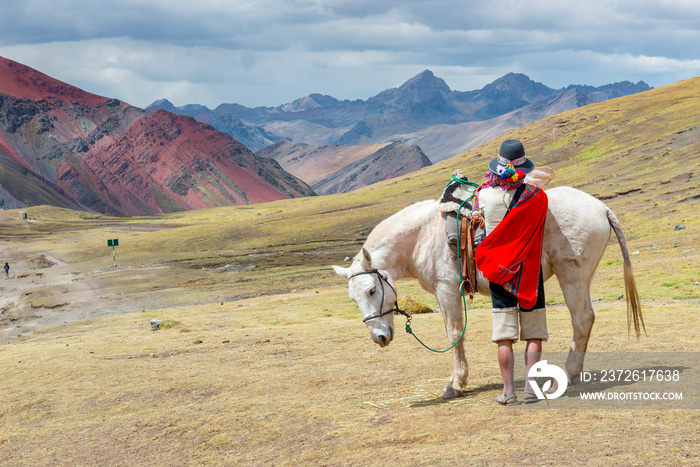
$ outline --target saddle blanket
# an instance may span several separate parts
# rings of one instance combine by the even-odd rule
[[[477,187],[461,183],[456,180],[467,180],[462,171],[458,169],[453,173],[453,181],[447,185],[443,192],[438,204],[438,211],[447,213],[452,212],[467,216],[471,213],[473,206],[471,202],[465,202],[473,197]]]

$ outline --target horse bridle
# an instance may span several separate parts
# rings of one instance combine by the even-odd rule
[[[376,269],[359,272],[349,276],[348,281],[353,278],[361,275],[376,274],[379,279],[379,282],[381,287],[382,297],[379,311],[378,312],[363,319],[363,323],[384,316],[393,312],[397,312],[405,316],[410,320],[411,316],[399,308],[397,300],[394,302],[394,306],[390,309],[385,311],[380,310],[382,309],[384,301],[385,295],[384,281],[391,288],[394,293],[396,298],[398,299],[397,291],[391,284],[388,279],[388,276],[384,275]]]

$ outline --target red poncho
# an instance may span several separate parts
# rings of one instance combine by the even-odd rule
[[[529,186],[518,202],[492,232],[491,231],[475,250],[475,259],[477,267],[489,281],[503,285],[505,289],[517,297],[519,305],[524,309],[534,308],[537,298],[543,234],[548,205],[548,198],[542,189]]]

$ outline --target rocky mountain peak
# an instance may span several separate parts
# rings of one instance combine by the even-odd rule
[[[444,80],[435,76],[431,70],[425,70],[424,71],[415,76],[404,83],[398,89],[403,92],[416,94],[421,93],[446,95],[450,93],[451,90]]]
[[[331,96],[315,93],[308,96],[295,100],[290,103],[280,106],[280,110],[287,112],[297,112],[315,109],[318,108],[327,108],[334,107],[339,104],[339,101]]]
[[[444,80],[435,76],[430,70],[425,70],[407,81],[398,88],[388,89],[369,99],[368,102],[373,105],[385,106],[394,109],[406,110],[413,115],[418,114],[419,118],[424,117],[428,113],[432,114],[439,113],[452,114],[453,110],[444,99],[450,94],[451,90]]]
[[[519,96],[526,101],[530,102],[552,94],[553,90],[549,88],[541,83],[533,81],[526,75],[518,73],[509,73],[496,80],[483,88],[483,92],[491,92],[506,93]]]
[[[155,101],[146,107],[145,110],[152,110],[161,109],[173,112],[178,109],[167,99],[163,98],[164,99],[159,99]]]

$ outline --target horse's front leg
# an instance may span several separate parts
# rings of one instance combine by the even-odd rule
[[[462,396],[466,388],[468,376],[468,363],[465,355],[462,335],[464,328],[464,314],[461,306],[460,295],[452,283],[442,289],[436,290],[436,296],[441,308],[447,334],[450,345],[457,340],[460,339],[458,343],[452,348],[454,366],[453,373],[451,377],[444,388],[442,397],[445,399],[451,399]]]

